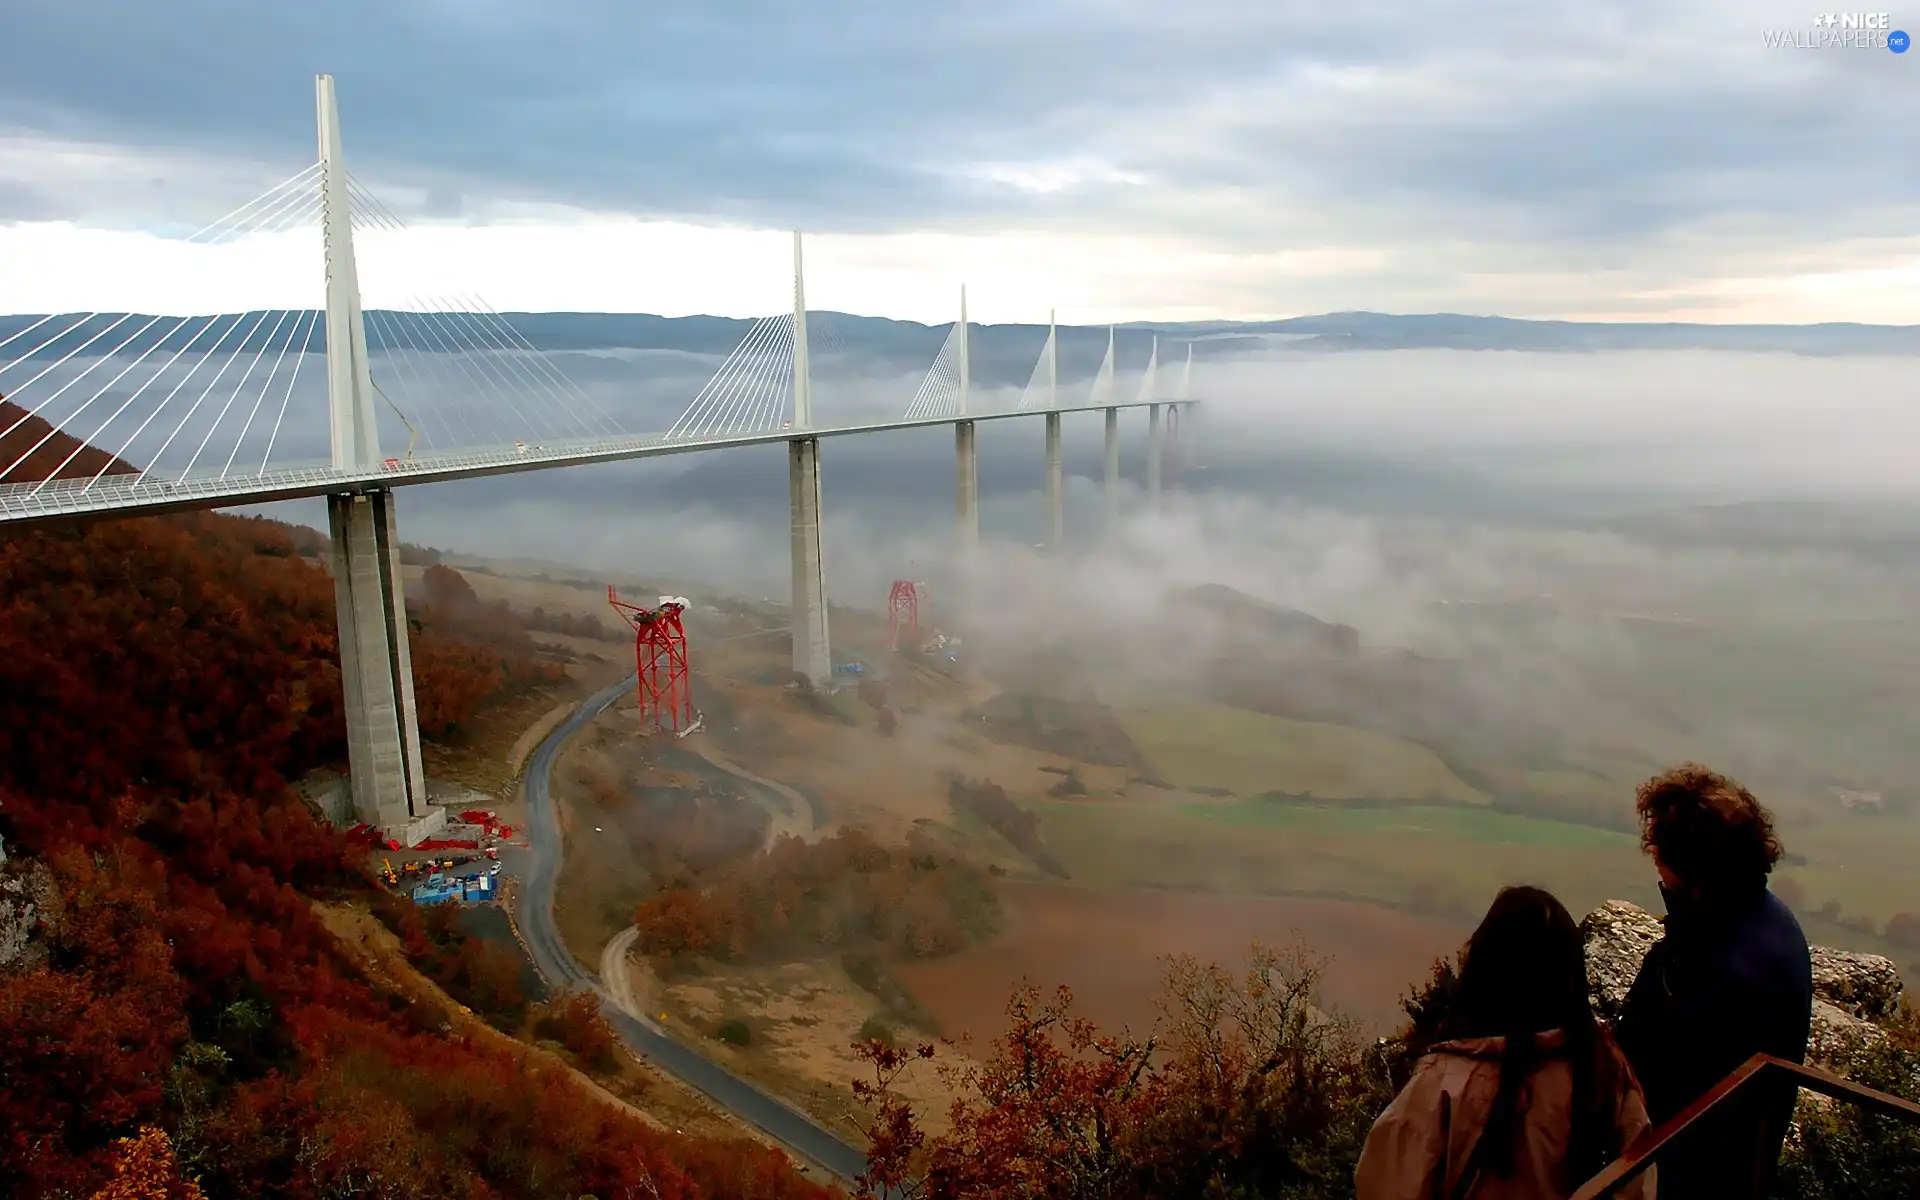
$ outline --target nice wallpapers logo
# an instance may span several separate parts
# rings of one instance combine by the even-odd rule
[[[1768,48],[1822,49],[1881,49],[1903,55],[1911,46],[1908,32],[1893,28],[1890,13],[1850,13],[1825,13],[1814,15],[1810,28],[1797,30],[1779,29],[1762,31],[1764,42]]]

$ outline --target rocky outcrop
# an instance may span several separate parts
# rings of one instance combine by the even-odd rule
[[[1863,1046],[1883,1041],[1885,1035],[1872,1022],[1895,1014],[1904,989],[1896,966],[1884,957],[1813,946],[1812,952],[1815,999],[1809,1054],[1811,1060],[1830,1063],[1844,1061]],[[1609,1021],[1616,1019],[1649,948],[1665,934],[1661,919],[1641,907],[1624,901],[1609,900],[1590,913],[1580,923],[1586,946],[1590,997],[1597,1013]]]
[[[22,971],[45,959],[44,932],[57,922],[61,909],[60,896],[51,872],[39,861],[0,862],[0,971]]]
[[[1902,980],[1894,962],[1881,956],[1816,947],[1812,949],[1814,986],[1817,996],[1857,1017],[1867,1019],[1887,1018],[1898,1011],[1903,991]]]
[[[1624,901],[1607,900],[1586,916],[1580,926],[1585,943],[1590,998],[1597,1013],[1608,1022],[1618,1020],[1628,992],[1647,953],[1665,935],[1661,919],[1641,907]]]

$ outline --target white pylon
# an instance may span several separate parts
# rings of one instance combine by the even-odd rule
[[[1137,400],[1141,402],[1149,402],[1156,398],[1158,354],[1158,339],[1156,334],[1153,339],[1149,362],[1144,372]]]
[[[1050,308],[1049,317],[1049,335],[1046,345],[1048,389],[1048,410],[1058,410],[1057,330],[1055,311]]]
[[[1106,353],[1095,379],[1088,405],[1097,407],[1112,402],[1114,382],[1115,338],[1114,327],[1109,326],[1109,342]]]
[[[968,336],[968,323],[965,284],[960,287],[960,310],[956,348],[958,363],[958,380],[957,413],[963,416],[969,412],[970,376],[970,360]]]
[[[316,93],[326,299],[326,367],[333,467],[347,471],[372,469],[380,462],[374,399],[353,247],[349,184],[343,159],[333,76],[316,75]]]
[[[796,229],[793,233],[794,288],[793,344],[794,398],[793,424],[796,429],[811,428],[810,367],[807,328],[802,245],[802,233]]]

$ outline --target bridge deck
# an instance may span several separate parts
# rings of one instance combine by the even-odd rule
[[[73,519],[78,517],[128,515],[220,507],[380,489],[578,465],[790,441],[800,437],[822,438],[1060,413],[1089,412],[1163,404],[1194,404],[1191,399],[1118,402],[1047,409],[1036,408],[906,419],[832,427],[767,430],[700,438],[650,434],[480,449],[455,454],[408,458],[388,468],[357,472],[341,471],[329,465],[290,467],[245,476],[152,477],[131,483],[132,476],[103,476],[96,481],[68,480],[0,485],[0,526]]]

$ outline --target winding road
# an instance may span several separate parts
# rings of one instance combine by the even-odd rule
[[[553,898],[562,856],[562,841],[549,783],[553,767],[565,743],[636,684],[631,676],[587,698],[541,742],[529,759],[525,779],[529,849],[523,854],[516,922],[537,969],[552,988],[587,987],[604,999],[603,1012],[630,1050],[801,1157],[848,1181],[866,1169],[865,1153],[831,1133],[801,1111],[777,1099],[634,1015],[624,988],[618,998],[573,958],[561,939],[553,915]]]

